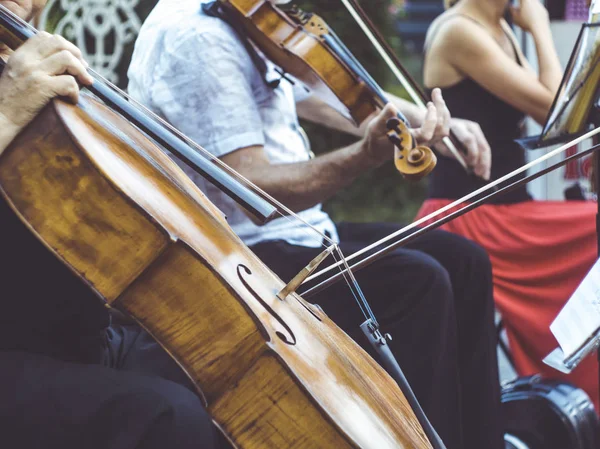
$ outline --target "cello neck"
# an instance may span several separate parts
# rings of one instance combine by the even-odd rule
[[[215,164],[200,153],[183,139],[161,123],[151,114],[145,110],[138,107],[120,90],[115,86],[111,85],[94,72],[89,70],[94,79],[93,85],[85,87],[112,108],[147,134],[165,149],[174,154],[202,176],[234,200],[263,223],[274,217],[277,213],[277,209],[272,205]],[[0,4],[0,40],[14,50],[28,39],[38,33],[35,29],[8,10]]]

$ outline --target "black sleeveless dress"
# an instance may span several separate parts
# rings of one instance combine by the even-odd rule
[[[589,201],[530,201],[524,187],[505,196],[499,196],[496,204],[484,205],[446,223],[440,228],[476,242],[487,252],[493,267],[494,299],[498,310],[502,315],[516,369],[520,375],[536,372],[546,376],[566,380],[584,389],[599,407],[598,364],[592,357],[584,360],[581,367],[568,375],[558,373],[541,361],[557,344],[549,329],[550,325],[597,259],[597,244],[595,224],[597,203]],[[524,164],[524,151],[512,140],[520,135],[520,125],[523,114],[488,92],[472,80],[466,79],[442,91],[452,115],[479,122],[492,148],[492,177],[495,179]],[[484,181],[466,175],[460,164],[451,158],[440,157],[438,165],[432,174],[431,197],[424,202],[416,217],[422,225],[430,224],[438,218],[425,219],[431,214],[447,206],[454,200],[484,185]],[[440,213],[446,217],[459,207]]]
[[[479,124],[492,149],[491,180],[495,180],[525,164],[524,150],[514,140],[522,136],[522,122],[526,115],[488,91],[471,79],[467,78],[449,87],[442,88],[443,97],[453,117],[467,119]],[[487,182],[473,175],[467,175],[464,169],[454,158],[439,156],[437,165],[430,178],[428,198],[449,199],[458,199],[484,186]],[[516,190],[499,196],[492,203],[502,204],[526,201],[531,199],[524,186]],[[517,62],[521,64],[516,48],[513,47]],[[426,90],[431,94],[431,89]]]

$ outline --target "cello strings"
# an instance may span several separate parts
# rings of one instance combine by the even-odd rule
[[[459,207],[455,212],[460,212],[469,207],[462,204],[476,197],[492,191],[488,197],[488,200],[504,192],[494,190],[500,184],[509,181],[513,178],[529,169],[534,167],[547,160],[562,153],[573,146],[600,133],[600,126],[544,155],[492,182],[464,196],[428,215],[418,220],[350,255],[345,258],[349,262],[401,235],[406,233],[452,209],[462,205],[464,207]],[[309,282],[322,276],[336,267],[330,266],[308,277],[305,282]]]
[[[339,254],[340,260],[335,262],[335,265],[341,267],[339,270],[350,274],[344,274],[344,278],[354,298],[365,318],[370,318],[377,323],[370,306],[351,270],[338,244],[331,238],[316,228],[286,206],[242,175],[226,164],[207,150],[195,142],[142,104],[125,93],[112,83],[94,71],[93,74],[117,93],[125,98],[135,107],[149,115],[189,145],[198,150],[202,155],[241,182],[247,187],[258,193],[272,204],[277,206],[279,215],[291,221],[292,217],[307,227],[301,229],[308,235],[310,235],[308,228],[314,233],[316,232],[321,239],[321,245],[326,247],[325,242],[335,247],[335,251]],[[310,238],[314,238],[313,234]]]
[[[197,144],[136,100],[120,90],[113,84],[100,75],[94,72],[98,78],[137,107],[147,113],[189,144],[200,151],[203,155],[243,183],[248,187],[257,192],[272,203],[284,211],[290,216],[295,218],[320,235],[323,241],[335,246],[341,260],[327,268],[307,278],[307,282],[335,268],[349,274],[350,281],[347,280],[349,288],[357,291],[353,295],[359,305],[364,304],[369,316],[373,316],[372,311],[350,268],[348,262],[381,244],[385,243],[404,231],[415,227],[427,219],[434,218],[446,210],[444,208],[381,240],[350,256],[345,257],[336,242],[335,242],[277,200],[217,158],[201,146]],[[537,159],[495,182],[497,183],[508,180],[529,168],[551,157],[553,152]],[[596,134],[598,130],[595,130],[564,146],[569,146]],[[480,193],[486,189],[481,189],[461,199],[465,201]],[[488,188],[495,187],[495,184],[488,184]],[[561,152],[560,147],[556,152]],[[285,216],[280,210],[280,215]]]
[[[95,71],[88,69],[94,78],[102,82],[137,108],[151,117],[189,145],[198,150],[201,154],[250,188],[281,209],[279,213],[283,216],[282,210],[290,216],[298,220],[321,236],[323,242],[327,242],[331,245],[335,245],[339,256],[342,260],[308,278],[307,281],[330,271],[335,268],[339,269],[347,273],[356,291],[355,298],[365,301],[366,310],[371,310],[347,262],[380,244],[385,243],[400,233],[416,226],[426,219],[435,217],[444,211],[445,207],[436,213],[429,214],[433,217],[425,217],[417,222],[373,244],[349,257],[345,257],[336,242],[307,222],[295,213],[216,157],[175,128],[156,114],[121,90],[111,82]],[[496,182],[504,181],[534,165],[548,158],[543,156],[518,170],[502,178]],[[23,26],[37,34],[36,29],[26,22],[15,16],[17,21]],[[463,201],[487,189],[483,188],[462,199]],[[579,141],[596,133],[591,132],[575,140]],[[1,4],[0,10],[8,11]]]
[[[344,267],[347,274],[343,275],[353,296],[365,318],[370,318],[376,322],[375,318],[369,304],[349,267],[345,262],[345,258],[341,250],[335,241],[304,220],[304,219],[280,202],[244,177],[170,124],[164,119],[130,96],[100,74],[89,67],[88,71],[94,79],[108,87],[114,92],[126,100],[135,108],[147,115],[187,144],[198,151],[204,157],[218,166],[246,186],[266,199],[273,205],[277,206],[279,215],[291,221],[292,217],[305,225],[301,231],[315,239],[314,233],[318,234],[321,239],[319,245],[327,247],[326,243],[333,246],[340,260],[334,262]],[[24,28],[29,30],[34,35],[38,33],[37,29],[9,11],[1,4],[0,11],[4,11],[8,17]]]

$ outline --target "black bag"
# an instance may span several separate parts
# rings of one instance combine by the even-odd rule
[[[505,423],[505,432],[516,437],[527,445],[531,449],[600,449],[600,423],[590,398],[584,391],[566,382],[542,379],[539,375],[517,379],[504,385],[502,392],[502,410]]]

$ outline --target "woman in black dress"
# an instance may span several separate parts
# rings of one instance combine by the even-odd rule
[[[561,80],[562,72],[550,32],[548,13],[538,0],[522,0],[519,8],[509,6],[508,0],[457,0],[431,25],[426,43],[424,79],[427,88],[440,87],[452,116],[478,121],[491,147],[492,160],[490,180],[495,180],[525,164],[524,152],[514,140],[522,135],[521,125],[526,115],[543,124]],[[596,260],[595,203],[583,201],[533,201],[525,186],[444,225],[445,229],[476,241],[488,251],[493,265],[496,304],[503,315],[517,369],[520,374],[543,373],[558,378],[560,374],[544,365],[541,360],[557,345],[549,330],[550,324]],[[441,155],[432,175],[429,196],[417,217],[422,217],[485,185],[487,181],[468,175],[455,160]],[[539,75],[532,70],[520,50],[510,26],[504,19],[507,9],[515,25],[532,35],[537,51]],[[594,400],[598,397],[597,364],[592,360],[587,360],[567,378],[586,390]]]

